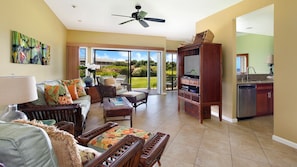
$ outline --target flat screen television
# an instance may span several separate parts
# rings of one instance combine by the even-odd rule
[[[199,77],[200,73],[200,55],[193,55],[189,56],[185,56],[184,59],[184,75],[187,76],[194,77],[196,77],[194,78]]]

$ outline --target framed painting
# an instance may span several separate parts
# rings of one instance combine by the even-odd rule
[[[13,63],[26,64],[33,64],[48,65],[50,61],[50,46],[39,41],[33,38],[31,38],[23,34],[16,31],[12,31],[12,61]]]

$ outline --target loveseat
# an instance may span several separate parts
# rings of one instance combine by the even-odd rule
[[[66,80],[53,80],[41,82],[36,84],[37,87],[38,99],[32,102],[27,103],[19,105],[19,109],[25,113],[30,120],[36,119],[37,120],[42,120],[53,119],[57,122],[64,121],[73,122],[75,125],[75,137],[81,134],[83,130],[85,125],[85,121],[90,108],[91,102],[91,97],[86,94],[84,82],[79,78],[78,79]]]
[[[132,136],[127,136],[122,140],[103,153],[100,153],[93,149],[82,146],[76,143],[74,136],[53,126],[48,126],[35,121],[30,121],[18,120],[15,122],[0,122],[0,163],[8,167],[33,167],[37,166],[48,167],[78,167],[82,166],[86,167],[91,166],[119,166],[134,167],[138,166],[144,142],[142,139]]]

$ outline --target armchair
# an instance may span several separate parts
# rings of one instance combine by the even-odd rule
[[[144,91],[133,91],[131,90],[131,86],[130,84],[121,82],[122,83],[116,83],[116,80],[112,77],[107,78],[103,79],[99,77],[95,78],[97,79],[98,86],[102,99],[105,97],[110,97],[123,96],[127,98],[132,104],[136,112],[136,107],[142,104],[147,104],[148,96],[148,92]]]
[[[111,77],[107,77],[103,78],[102,77],[98,77],[96,78],[98,85],[101,97],[103,98],[106,97],[115,97],[119,95],[124,92],[131,91],[131,85],[127,83],[122,82],[117,82],[115,78]]]
[[[129,135],[124,138],[105,152],[99,153],[94,150],[77,145],[74,138],[70,133],[57,129],[53,126],[48,126],[32,122],[25,122],[21,120],[13,123],[4,122],[0,122],[0,163],[7,167],[22,166],[32,166],[55,167],[59,166],[68,167],[78,167],[82,166],[86,167],[97,166],[110,166],[115,167],[119,166],[128,167],[136,167],[139,163],[144,142],[142,139]]]
[[[138,166],[141,167],[152,167],[157,161],[160,167],[161,165],[160,160],[168,141],[170,137],[168,134],[160,133],[162,132],[158,132],[155,134],[146,141],[142,150],[139,163]],[[119,126],[115,123],[108,122],[104,126],[96,128],[87,132],[86,132],[78,137],[77,139],[80,144],[84,146],[88,146],[89,142],[93,139],[97,137],[108,130],[117,126]],[[127,135],[121,134],[125,137]]]

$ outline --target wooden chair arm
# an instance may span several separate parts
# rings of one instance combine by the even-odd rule
[[[80,144],[84,146],[87,146],[88,142],[95,137],[99,135],[112,128],[113,127],[117,126],[119,124],[112,122],[108,122],[104,124],[103,125],[91,130],[87,132],[85,132],[81,135],[78,136],[77,139],[79,143]]]
[[[121,86],[126,87],[127,91],[131,91],[132,89],[131,88],[131,84],[127,83],[121,83]]]
[[[160,159],[164,151],[168,141],[170,137],[170,135],[159,132],[157,132],[150,140],[145,143],[142,154],[140,158],[140,165],[138,166],[147,167],[151,166],[157,162],[159,163],[159,166],[161,166],[160,161]]]

